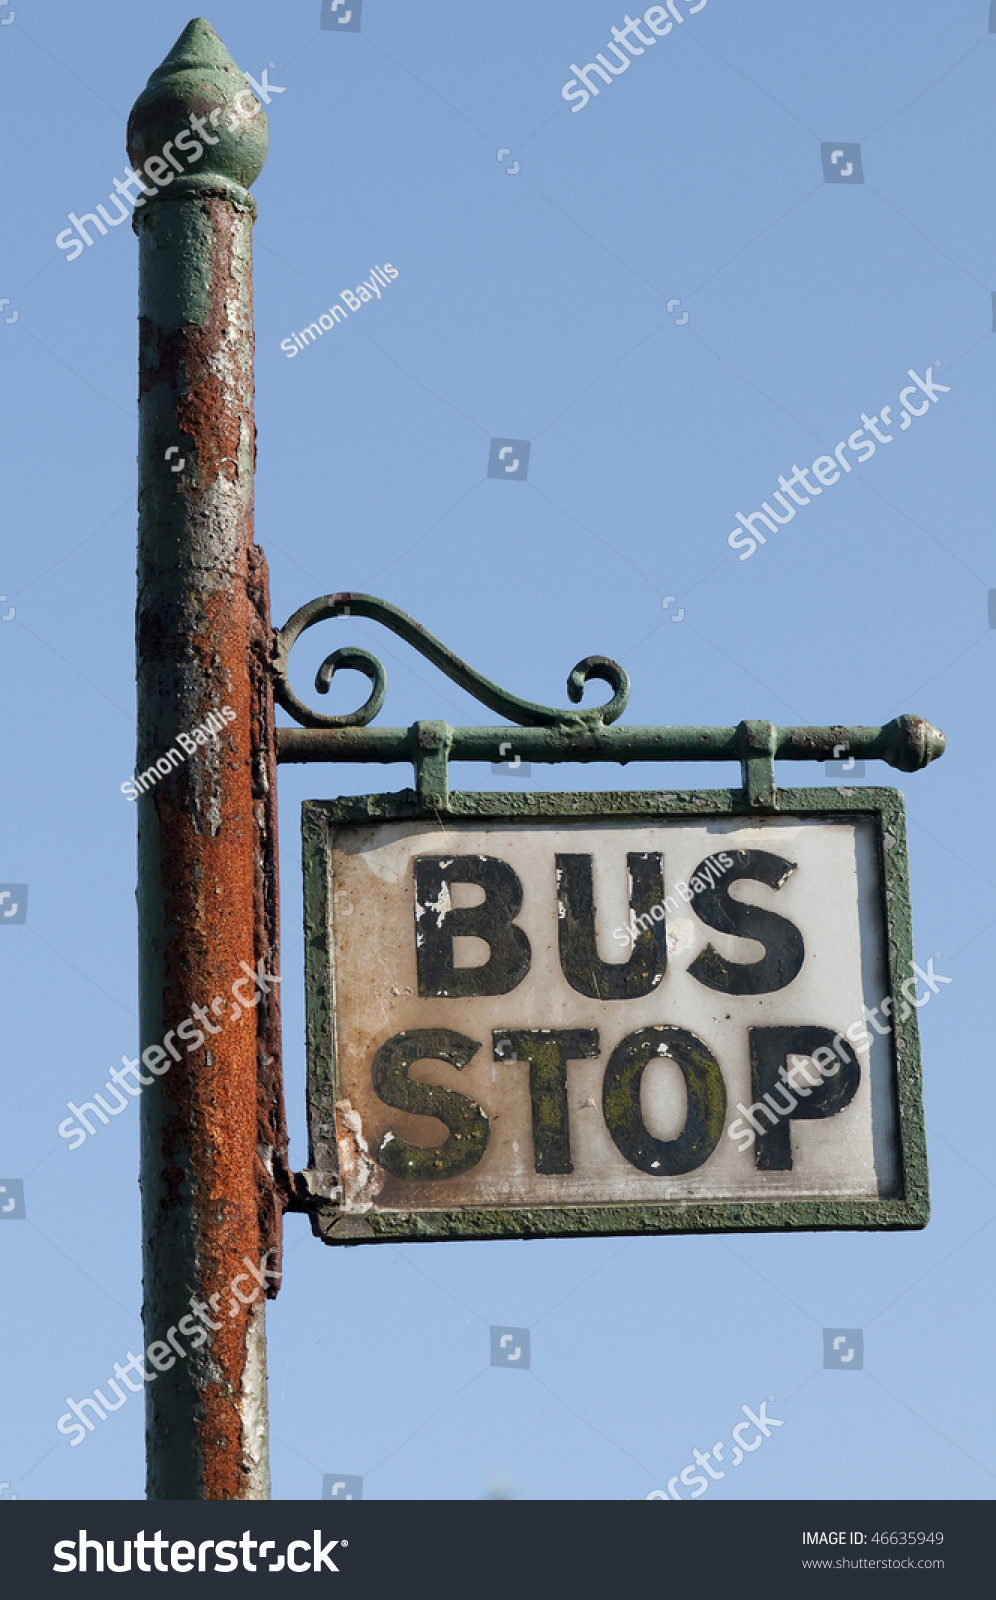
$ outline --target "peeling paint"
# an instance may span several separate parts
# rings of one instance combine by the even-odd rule
[[[344,1210],[361,1211],[369,1209],[384,1186],[387,1176],[370,1155],[368,1142],[363,1135],[361,1115],[352,1106],[349,1100],[338,1101],[336,1108],[341,1179],[344,1193]]]
[[[437,899],[420,902],[416,896],[414,907],[414,913],[417,922],[427,913],[433,913],[436,918],[437,929],[442,929],[444,919],[453,908],[451,892],[449,884],[444,879]],[[443,871],[452,863],[448,861],[440,861],[440,867]]]

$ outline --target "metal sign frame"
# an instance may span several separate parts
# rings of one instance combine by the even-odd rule
[[[930,1216],[917,1010],[902,1005],[900,987],[910,974],[913,950],[903,795],[898,790],[861,788],[848,792],[807,789],[782,791],[779,814],[802,818],[865,817],[872,819],[878,841],[890,993],[895,1021],[890,1038],[897,1111],[902,1197],[881,1199],[639,1203],[559,1206],[451,1208],[441,1202],[439,1210],[342,1212],[332,1201],[315,1215],[316,1231],[326,1242],[406,1242],[468,1238],[521,1238],[732,1231],[923,1228]],[[425,814],[404,794],[304,802],[302,820],[310,1169],[329,1195],[339,1186],[334,1110],[339,1098],[335,1046],[336,1025],[332,962],[334,912],[330,890],[329,852],[336,828],[360,823],[414,820]],[[744,815],[737,791],[550,793],[453,792],[446,817],[498,824],[528,820],[590,822],[692,818],[698,821]]]
[[[375,597],[341,592],[305,605],[276,636],[274,698],[305,727],[277,729],[278,761],[412,762],[415,789],[304,802],[302,815],[310,1164],[304,1175],[314,1230],[328,1244],[346,1243],[702,1232],[924,1228],[930,1215],[918,1025],[915,1010],[896,1008],[914,957],[904,798],[895,788],[776,788],[774,759],[825,760],[839,753],[882,760],[903,771],[917,770],[944,752],[944,735],[922,719],[905,715],[880,728],[778,728],[767,722],[743,722],[734,728],[609,728],[628,701],[629,679],[620,665],[598,656],[577,664],[567,681],[570,699],[579,701],[587,679],[601,677],[615,692],[605,705],[580,711],[558,710],[518,700],[476,673],[402,612]],[[899,1198],[584,1205],[357,1212],[341,1209],[334,1111],[337,1097],[329,849],[335,827],[406,820],[463,819],[484,822],[754,818],[764,815],[821,818],[865,816],[873,821],[878,842],[890,994],[895,1012],[891,1038],[902,1192]],[[336,670],[352,666],[370,679],[374,689],[361,710],[339,717],[316,713],[296,698],[287,679],[288,652],[301,633],[315,623],[342,615],[369,616],[403,637],[468,692],[514,720],[518,726],[456,729],[442,722],[417,722],[407,729],[366,729],[384,701],[385,679],[382,664],[366,650],[346,647],[325,658],[315,685],[325,693]],[[742,789],[536,793],[449,791],[449,760],[493,760],[503,743],[529,761],[741,760],[744,780]]]

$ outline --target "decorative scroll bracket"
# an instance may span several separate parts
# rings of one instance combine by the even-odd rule
[[[568,697],[577,707],[587,681],[601,678],[614,692],[604,705],[582,709],[554,708],[522,700],[482,676],[398,608],[370,595],[343,592],[318,598],[298,610],[274,636],[274,698],[301,726],[277,729],[278,762],[410,762],[415,771],[417,809],[426,816],[445,814],[449,807],[449,761],[495,761],[512,743],[520,759],[531,762],[740,761],[743,775],[742,805],[747,811],[778,811],[774,760],[823,761],[837,756],[842,748],[854,759],[881,759],[900,771],[917,771],[944,753],[945,735],[922,718],[906,714],[880,727],[779,727],[767,721],[743,721],[736,727],[611,727],[627,706],[631,682],[622,666],[602,656],[590,656],[577,664],[567,678]],[[320,622],[343,616],[359,616],[380,622],[422,654],[465,691],[516,726],[454,728],[442,721],[420,721],[407,728],[367,728],[383,706],[387,676],[378,658],[360,647],[343,647],[326,657],[316,674],[316,690],[326,694],[336,671],[349,668],[362,672],[374,686],[361,708],[345,715],[322,714],[305,705],[289,686],[289,651],[303,632]]]
[[[365,727],[380,712],[386,691],[386,672],[377,658],[359,647],[336,650],[324,660],[315,678],[317,691],[327,693],[335,671],[348,667],[362,671],[375,685],[367,701],[355,712],[337,716],[319,713],[303,704],[290,688],[288,677],[289,652],[302,633],[319,622],[342,616],[359,616],[378,621],[407,642],[476,699],[517,725],[595,727],[612,723],[625,711],[631,684],[625,669],[606,658],[593,655],[575,665],[567,680],[568,696],[575,706],[581,700],[585,683],[593,678],[608,682],[614,694],[607,704],[575,711],[544,706],[519,699],[478,673],[410,617],[386,601],[365,594],[341,593],[318,598],[299,609],[275,635],[274,665],[274,697],[302,726],[316,728]]]

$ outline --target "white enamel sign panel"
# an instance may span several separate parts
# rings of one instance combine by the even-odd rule
[[[879,818],[844,815],[519,822],[420,821],[332,824],[327,859],[334,1123],[345,1211],[369,1216],[442,1210],[464,1214],[532,1208],[614,1207],[826,1201],[879,1202],[900,1196],[902,1178]]]

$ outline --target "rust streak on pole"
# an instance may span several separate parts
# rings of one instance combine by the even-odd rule
[[[139,535],[137,625],[140,1001],[145,1086],[141,1095],[145,1346],[168,1339],[158,1372],[146,1387],[149,1498],[255,1499],[269,1497],[264,1296],[246,1265],[279,1268],[280,1218],[288,1184],[279,1043],[276,827],[268,588],[265,558],[253,541],[253,335],[251,238],[255,207],[247,189],[261,170],[267,147],[266,115],[210,25],[191,21],[136,103],[129,120],[128,151],[145,184],[133,218],[140,245]],[[168,1352],[184,1349],[167,1369]]]

